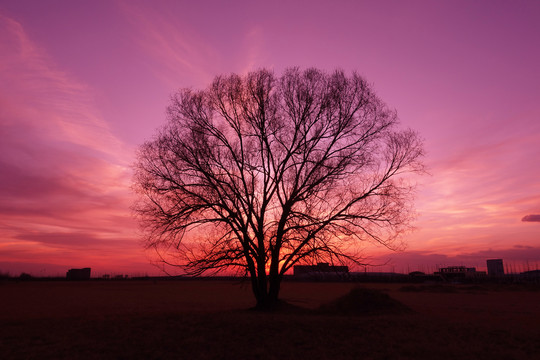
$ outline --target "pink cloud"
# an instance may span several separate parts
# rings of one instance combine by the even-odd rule
[[[55,232],[31,231],[26,231],[22,230],[15,238],[19,240],[38,243],[56,248],[68,248],[70,249],[83,247],[88,248],[99,248],[104,249],[112,247],[117,247],[121,246],[126,249],[137,247],[139,244],[131,239],[119,239],[121,238],[108,239],[100,238],[98,234],[87,231]]]
[[[0,223],[0,261],[14,261],[55,256],[52,249],[63,255],[55,260],[65,263],[72,259],[94,257],[94,261],[101,263],[98,250],[94,255],[89,249],[103,249],[103,253],[121,251],[136,253],[144,259],[137,239],[136,226],[130,214],[130,173],[129,164],[132,160],[132,148],[127,146],[114,135],[93,104],[93,90],[56,67],[53,60],[28,37],[21,24],[0,14],[0,51],[3,55],[0,64],[0,131],[2,138],[0,145],[0,215],[2,219]],[[129,259],[117,254],[105,257],[112,262],[114,257]]]
[[[110,156],[121,157],[131,151],[114,136],[94,105],[94,91],[57,67],[47,53],[31,41],[21,24],[0,14],[0,24],[3,28],[0,34],[2,57],[0,66],[3,70],[1,74],[0,100],[3,105],[0,111],[2,130],[20,135],[11,140],[28,143],[30,139],[40,139],[49,143],[54,142],[58,148],[62,145],[79,146],[93,152],[104,153]]]

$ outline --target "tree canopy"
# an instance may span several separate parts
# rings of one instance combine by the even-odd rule
[[[316,69],[289,68],[279,77],[267,68],[241,75],[217,76],[209,87],[203,90],[182,89],[172,97],[167,111],[168,121],[155,137],[140,147],[135,168],[135,187],[140,196],[135,208],[144,230],[147,246],[154,248],[168,261],[182,266],[187,273],[197,275],[230,267],[249,276],[258,305],[263,307],[277,302],[282,276],[296,264],[318,262],[361,261],[357,245],[363,241],[373,241],[391,248],[400,234],[409,227],[411,216],[411,185],[405,174],[422,170],[423,144],[413,130],[399,128],[397,114],[378,98],[367,81],[354,72],[350,77],[340,70],[329,73]]]

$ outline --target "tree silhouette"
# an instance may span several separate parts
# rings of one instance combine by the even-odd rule
[[[249,276],[258,307],[267,308],[277,305],[282,276],[297,263],[362,261],[357,245],[362,241],[371,240],[391,248],[398,236],[407,228],[411,217],[410,196],[412,188],[403,175],[412,172],[422,171],[422,143],[414,131],[397,129],[397,115],[376,96],[367,82],[355,73],[350,76],[339,70],[329,74],[319,70],[290,68],[279,77],[265,69],[243,75],[218,76],[206,90],[183,89],[173,96],[168,111],[168,122],[153,139],[140,147],[135,168],[135,189],[141,195],[134,207],[146,235],[146,246],[157,250],[164,262],[182,266],[187,273],[195,275],[231,268]]]

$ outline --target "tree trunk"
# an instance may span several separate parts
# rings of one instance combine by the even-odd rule
[[[280,303],[279,297],[280,283],[280,277],[270,276],[269,279],[265,276],[265,284],[264,291],[260,285],[257,289],[260,291],[256,295],[257,304],[256,307],[257,310],[266,311],[274,311],[279,307]]]
[[[257,302],[256,308],[263,310],[267,308],[268,304],[268,281],[265,269],[265,265],[264,261],[259,260],[257,263],[257,275],[255,280],[256,288],[254,289]]]
[[[279,294],[280,290],[281,278],[280,276],[275,274],[271,274],[269,282],[270,283],[269,290],[269,297],[273,303],[278,304],[279,302]]]
[[[279,301],[279,297],[280,285],[282,278],[279,273],[279,248],[275,248],[273,252],[270,266],[269,281],[269,297],[270,301],[276,305],[278,305]]]

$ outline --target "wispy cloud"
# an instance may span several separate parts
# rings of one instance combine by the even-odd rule
[[[246,73],[250,71],[256,70],[261,67],[266,63],[264,55],[264,29],[260,26],[254,26],[245,34],[244,41],[244,46],[246,50],[246,57],[245,64],[242,71]]]
[[[156,63],[152,68],[162,81],[174,89],[181,86],[208,84],[216,74],[216,68],[219,63],[220,55],[199,35],[176,18],[166,13],[156,11],[150,4],[138,4],[134,2],[121,2],[120,8],[132,25],[134,30],[134,40],[141,47],[144,54]]]
[[[34,251],[35,255],[61,248],[65,263],[74,257],[85,258],[93,253],[84,250],[82,244],[92,245],[94,250],[103,247],[126,247],[126,241],[130,238],[133,244],[130,251],[135,251],[137,243],[129,210],[130,200],[129,187],[132,150],[114,135],[94,104],[92,89],[57,67],[53,59],[28,37],[22,25],[13,19],[0,15],[0,131],[2,138],[0,145],[0,231],[3,235],[0,241],[0,261],[16,261],[15,253],[23,248],[27,258]],[[33,247],[26,246],[22,241],[39,244]]]
[[[61,142],[67,142],[111,155],[117,156],[123,151],[121,142],[111,134],[110,129],[93,104],[93,90],[56,67],[53,60],[36,44],[28,37],[21,24],[0,14],[2,56],[0,60],[2,83],[0,87],[2,126],[8,130],[34,135],[32,131],[38,132],[38,136]]]
[[[539,176],[538,167],[531,166],[530,159],[538,157],[540,133],[533,128],[508,128],[505,136],[491,136],[492,131],[487,129],[484,136],[480,133],[475,134],[476,140],[468,139],[464,144],[457,141],[451,146],[444,146],[436,157],[431,158],[430,171],[432,175],[420,180],[425,183],[420,189],[416,204],[420,214],[417,225],[420,231],[408,237],[412,248],[429,247],[454,253],[462,252],[463,248],[478,249],[486,246],[490,243],[497,247],[503,246],[505,236],[515,237],[518,233],[521,240],[531,244],[534,240],[533,233],[521,233],[519,220],[524,213],[536,211],[540,198],[540,186],[536,180]],[[532,114],[525,114],[521,122],[526,122]],[[461,245],[461,249],[453,248]]]
[[[260,24],[239,27],[231,26],[227,29],[221,29],[215,24],[213,36],[209,36],[200,31],[200,24],[192,24],[182,13],[172,16],[173,11],[165,11],[147,3],[140,3],[127,1],[119,3],[121,11],[133,29],[133,41],[139,45],[144,55],[151,61],[150,67],[159,78],[172,89],[180,87],[203,87],[209,84],[217,74],[235,72],[246,73],[264,66],[269,66],[265,44],[265,28]]]

